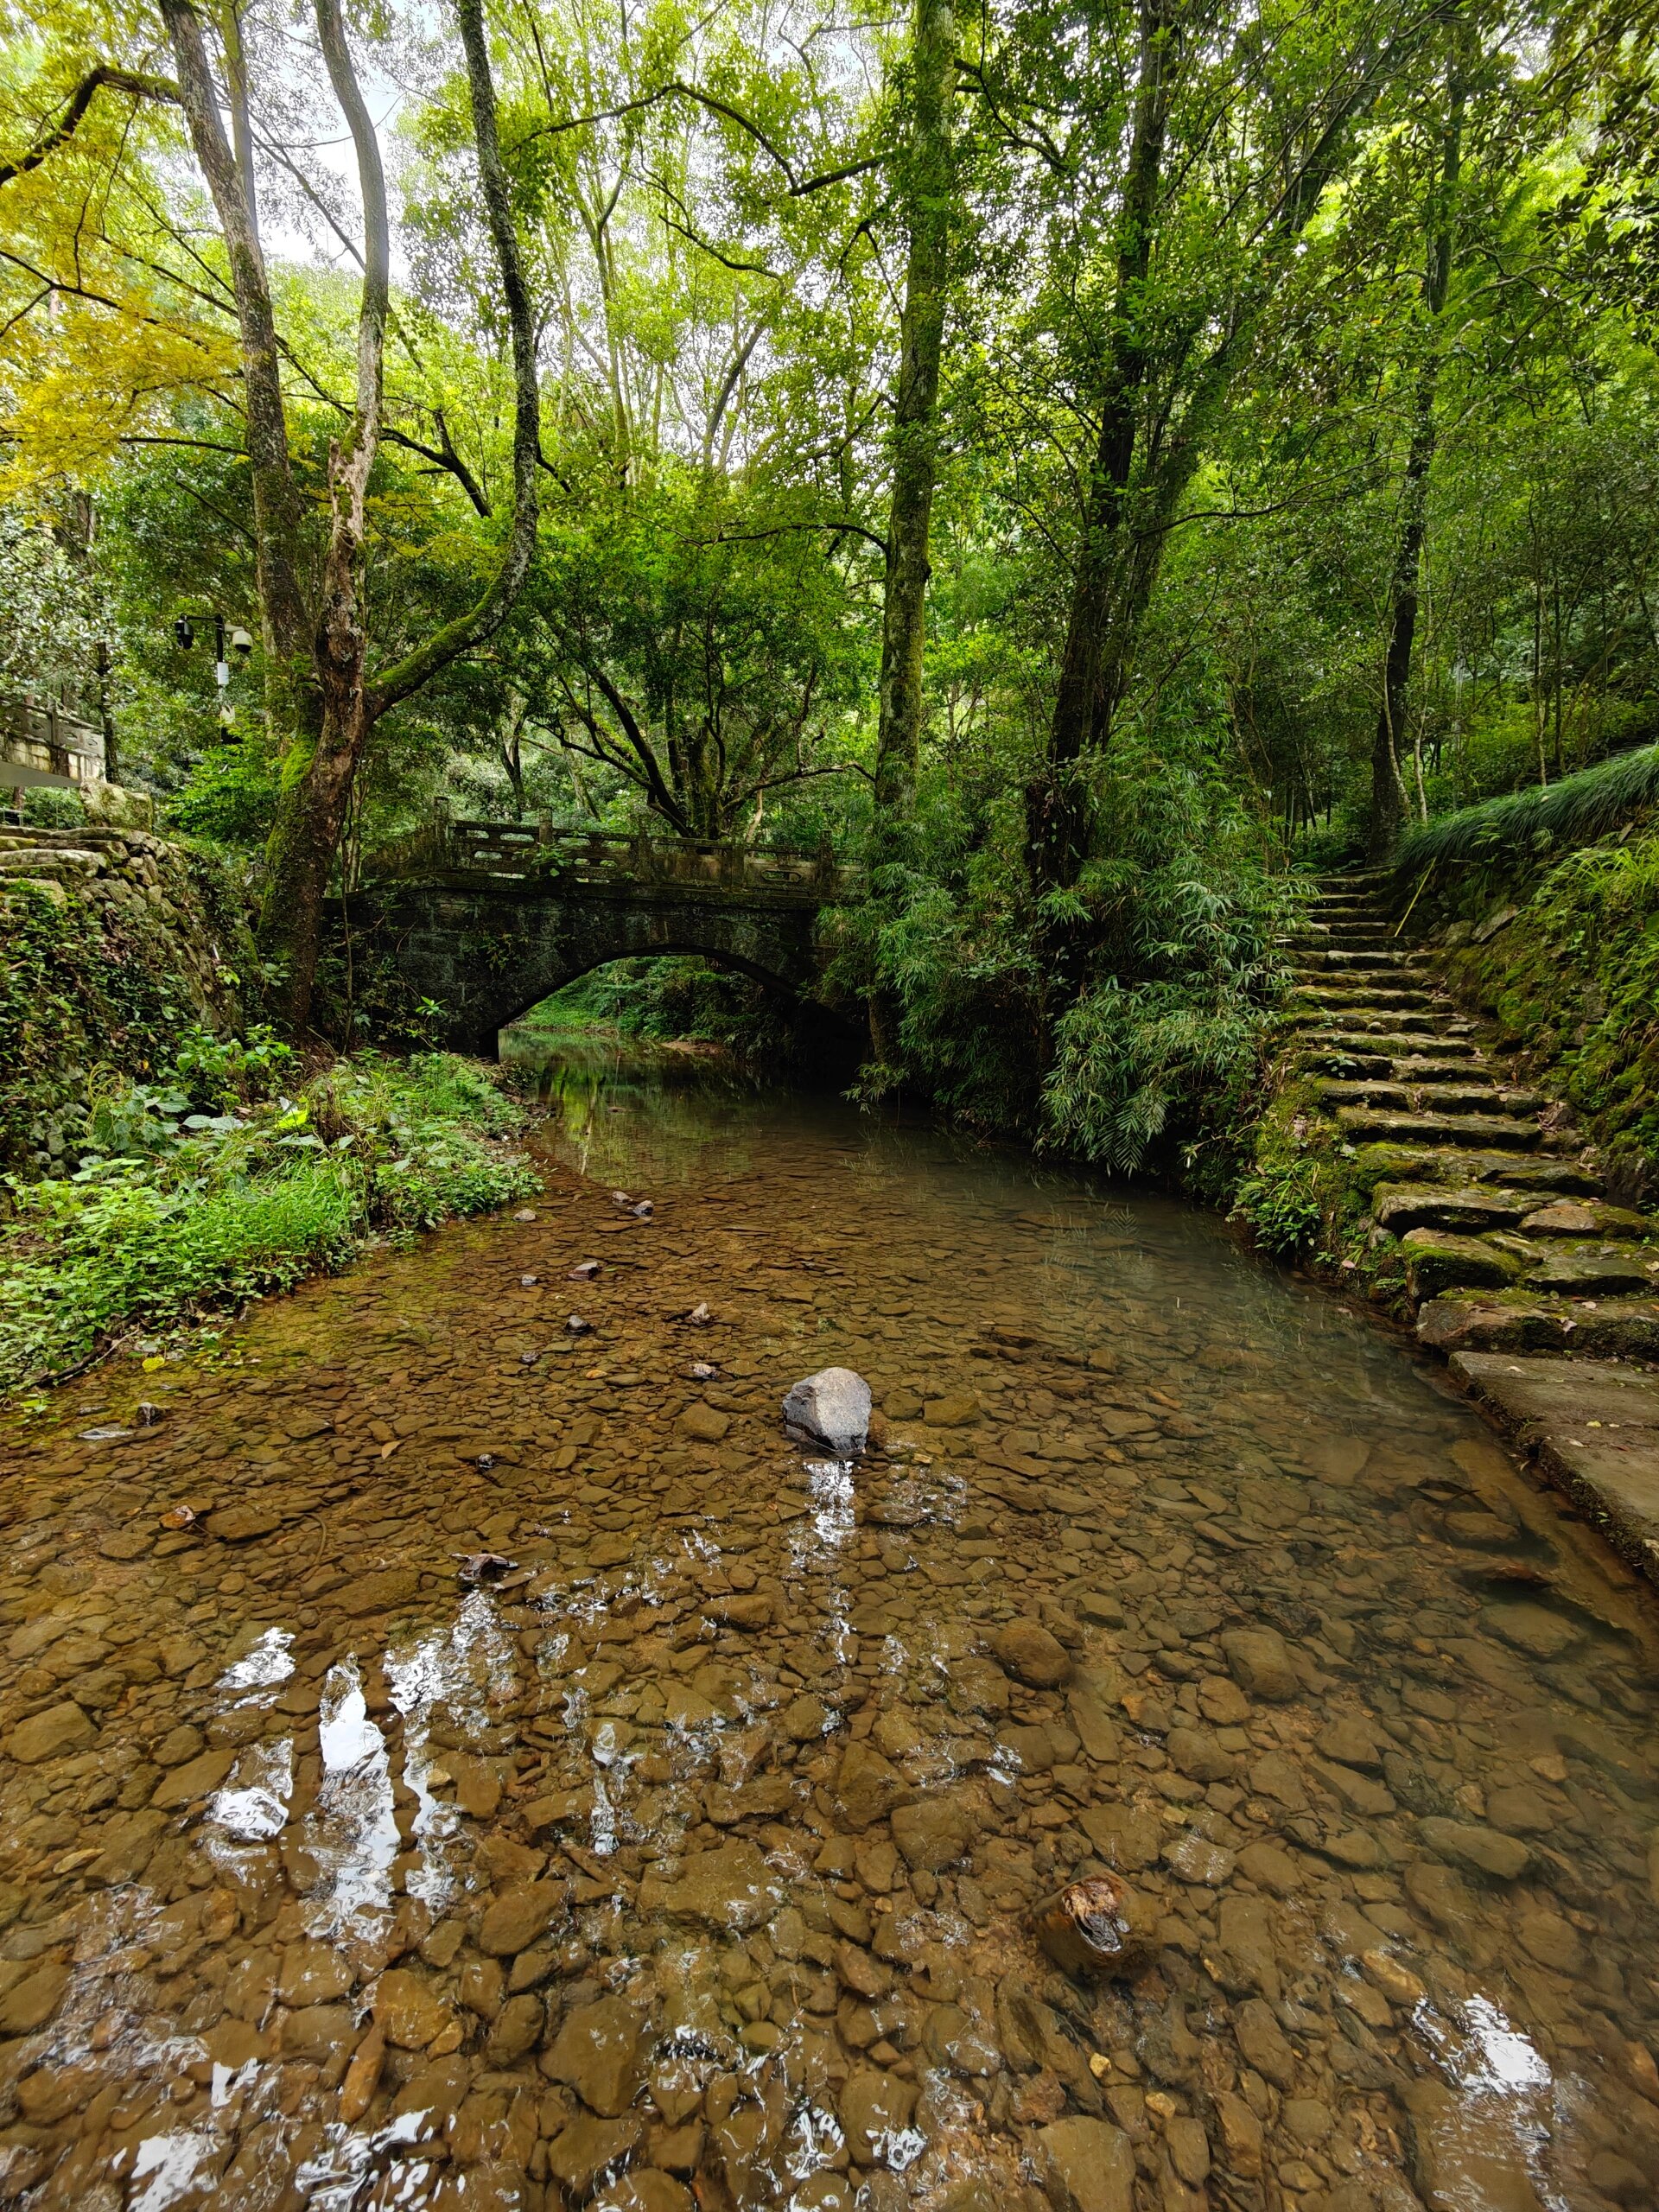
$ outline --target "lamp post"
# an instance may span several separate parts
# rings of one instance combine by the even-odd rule
[[[218,696],[218,716],[222,743],[240,743],[240,736],[235,730],[235,710],[228,696],[230,664],[226,658],[227,648],[244,661],[251,653],[253,640],[248,630],[238,624],[228,626],[223,613],[216,610],[211,615],[214,631],[214,673]],[[181,650],[191,651],[196,641],[195,620],[188,612],[177,615],[173,625],[175,642]]]

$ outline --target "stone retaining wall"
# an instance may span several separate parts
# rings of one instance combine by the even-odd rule
[[[13,1168],[46,1167],[56,1155],[65,1119],[85,1109],[89,1084],[118,1078],[147,1079],[166,1065],[181,1035],[196,1024],[221,1032],[239,1022],[243,979],[255,971],[242,895],[221,864],[206,855],[141,830],[90,825],[67,830],[22,830],[0,833],[0,1161]]]

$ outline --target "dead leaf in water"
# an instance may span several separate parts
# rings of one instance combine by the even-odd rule
[[[461,1561],[458,1572],[462,1580],[482,1585],[498,1585],[504,1576],[513,1572],[517,1563],[503,1555],[487,1551],[482,1551],[468,1554],[454,1554]]]

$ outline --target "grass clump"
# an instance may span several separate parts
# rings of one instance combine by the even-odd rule
[[[1541,852],[1592,844],[1611,836],[1659,801],[1659,744],[1615,756],[1547,786],[1529,787],[1431,820],[1410,830],[1398,848],[1395,866],[1403,877],[1440,863],[1503,873],[1533,865]]]
[[[373,1235],[408,1235],[451,1217],[491,1209],[539,1187],[534,1171],[510,1143],[522,1115],[478,1065],[436,1052],[401,1061],[365,1054],[341,1060],[289,1092],[294,1055],[265,1031],[241,1041],[191,1033],[159,1083],[106,1079],[92,1085],[74,1159],[41,1180],[9,1178],[10,1215],[0,1225],[0,1393],[67,1378],[128,1333],[167,1332],[346,1263]]]

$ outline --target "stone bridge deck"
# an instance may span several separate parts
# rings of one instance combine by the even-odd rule
[[[823,1002],[823,912],[860,896],[864,871],[836,864],[832,854],[556,830],[547,825],[439,820],[366,857],[359,888],[347,899],[344,920],[355,948],[389,966],[415,994],[440,1010],[445,1040],[460,1050],[492,1054],[499,1029],[585,973],[619,959],[691,954],[751,976],[791,1002],[804,1020],[843,1027],[845,1019]]]
[[[376,848],[365,857],[360,874],[364,883],[460,881],[474,886],[480,880],[561,887],[638,886],[707,887],[730,899],[749,893],[787,897],[814,908],[857,897],[862,891],[864,870],[836,863],[832,852],[555,829],[552,824],[451,820],[441,815],[418,830]]]

